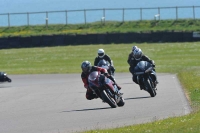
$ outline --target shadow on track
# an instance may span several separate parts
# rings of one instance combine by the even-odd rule
[[[147,98],[151,98],[151,96],[147,96],[145,97],[140,97],[130,98],[126,98],[123,100],[127,100],[136,99],[142,99]]]
[[[105,107],[104,108],[100,108],[88,109],[84,109],[76,110],[64,111],[61,112],[70,112],[81,111],[85,111],[96,110],[109,109],[113,109],[110,107]]]
[[[0,83],[0,89],[1,88],[10,88],[12,86],[1,86],[1,84],[5,84],[4,83]]]

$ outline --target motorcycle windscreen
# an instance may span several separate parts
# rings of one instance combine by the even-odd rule
[[[95,86],[99,86],[98,79],[99,75],[98,71],[93,71],[95,72],[90,73],[88,77],[88,81],[90,85]]]
[[[137,72],[143,72],[151,66],[152,65],[148,62],[146,61],[142,61],[138,62],[138,63],[135,68],[134,71]]]
[[[100,60],[98,64],[98,66],[108,70],[110,65],[108,62],[103,59],[104,60]]]
[[[100,66],[100,67],[108,70],[110,68],[107,66],[102,66],[104,65]]]

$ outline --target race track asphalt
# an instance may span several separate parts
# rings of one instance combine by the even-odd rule
[[[141,123],[151,122],[157,120],[164,119],[170,117],[186,115],[191,112],[191,108],[175,74],[158,74],[159,83],[156,97],[151,97],[146,91],[140,90],[139,86],[132,82],[130,73],[116,73],[115,77],[118,84],[122,87],[123,97],[125,100],[125,104],[123,107],[111,108],[108,104],[104,103],[99,99],[91,100],[86,100],[85,95],[85,88],[83,88],[83,84],[81,79],[80,74],[51,74],[29,75],[7,75],[12,79],[12,83],[6,83],[0,84],[0,133],[68,133],[77,132],[94,129],[112,128]]]

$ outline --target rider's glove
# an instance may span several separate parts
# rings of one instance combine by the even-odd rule
[[[108,73],[104,73],[104,74],[107,78],[109,75]]]
[[[152,62],[152,66],[155,67],[155,63],[153,59],[151,62]]]

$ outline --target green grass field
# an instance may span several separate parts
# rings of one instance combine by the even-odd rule
[[[199,133],[200,131],[200,72],[200,42],[186,42],[184,43],[156,43],[126,44],[118,44],[96,45],[83,45],[55,47],[26,48],[20,49],[4,49],[0,50],[0,58],[1,62],[0,67],[0,71],[4,71],[8,73],[8,75],[13,74],[31,74],[64,73],[81,73],[80,63],[85,60],[89,60],[92,64],[99,48],[103,48],[109,56],[110,55],[113,61],[117,72],[128,72],[128,67],[127,61],[128,55],[133,45],[136,45],[142,49],[144,54],[148,55],[149,58],[155,60],[156,64],[156,71],[159,73],[176,73],[190,102],[193,112],[188,115],[180,117],[170,118],[150,123],[136,125],[113,129],[89,131],[85,133],[132,133],[143,133],[147,132],[156,133]]]
[[[50,35],[55,34],[53,35],[60,34],[81,34],[102,33],[107,33],[105,32],[112,33],[118,33],[137,32],[141,32],[154,31],[152,32],[161,31],[191,31],[189,32],[196,31],[200,31],[200,20],[196,19],[197,20],[189,19],[180,19],[178,20],[162,20],[158,21],[154,20],[149,21],[142,20],[144,21],[132,21],[120,22],[114,21],[110,22],[108,21],[104,24],[100,23],[102,22],[97,22],[85,24],[67,24],[69,25],[60,24],[48,25],[48,28],[44,25],[25,26],[9,27],[0,27],[0,37],[24,36],[29,36],[46,35]]]

